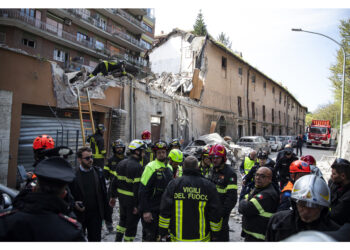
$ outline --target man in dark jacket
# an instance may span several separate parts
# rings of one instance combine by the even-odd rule
[[[260,167],[257,171],[255,175],[255,187],[250,193],[246,195],[245,199],[240,201],[238,211],[243,215],[242,222],[242,236],[245,237],[245,241],[265,241],[265,235],[269,219],[277,209],[279,202],[279,195],[275,189],[272,184],[272,176],[273,172],[270,168],[266,167]]]
[[[285,148],[281,154],[280,158],[276,159],[276,163],[275,170],[277,174],[278,181],[280,182],[280,189],[284,189],[282,188],[288,183],[289,177],[289,169],[290,165],[293,161],[298,160],[298,158],[293,152],[293,148],[288,147],[286,148]]]
[[[331,192],[331,196],[330,215],[331,219],[332,219],[340,225],[342,225],[345,223],[350,223],[350,166],[350,162],[344,159],[339,158],[334,161],[331,167],[332,171],[331,180],[329,181],[329,185]]]
[[[103,134],[105,130],[105,128],[103,124],[98,124],[95,134],[94,134],[87,139],[87,140],[90,144],[90,148],[92,149],[93,160],[94,166],[96,166],[102,169],[104,168],[104,163],[106,151],[104,145],[104,141]]]
[[[28,192],[16,197],[14,201],[14,210],[0,214],[0,241],[68,241],[86,241],[82,232],[80,223],[74,219],[67,216],[68,210],[68,205],[63,199],[66,194],[66,185],[74,179],[74,172],[71,165],[66,161],[59,157],[53,157],[42,161],[36,166],[34,173],[37,177],[38,182],[33,192]]]
[[[93,166],[92,152],[89,147],[81,147],[77,153],[78,161],[80,164],[76,172],[76,176],[74,180],[70,185],[70,187],[72,194],[75,199],[75,210],[78,220],[83,226],[83,231],[87,230],[87,237],[89,241],[101,241],[101,237],[102,221],[104,218],[108,203],[106,187],[102,169]]]
[[[336,223],[329,218],[328,208],[330,204],[330,192],[326,183],[319,177],[309,174],[300,178],[295,182],[291,197],[293,210],[286,210],[275,213],[270,219],[267,228],[266,237],[266,241],[281,241],[299,232],[307,230],[326,231],[333,231],[338,229],[340,227]]]
[[[221,229],[222,219],[220,215],[221,203],[214,184],[209,181],[202,176],[198,166],[198,160],[193,156],[189,156],[184,160],[183,172],[183,176],[172,180],[167,187],[162,197],[159,220],[159,230],[161,238],[166,239],[170,231],[171,241],[177,242],[210,241],[211,236],[214,241]]]
[[[139,162],[143,157],[146,146],[142,140],[134,140],[129,144],[128,149],[130,152],[130,156],[119,163],[116,169],[116,176],[112,181],[110,190],[111,194],[110,205],[114,208],[116,201],[116,197],[118,197],[119,203],[120,218],[117,230],[115,241],[121,242],[123,239],[130,242],[134,240],[137,230],[137,226],[140,219],[138,212],[138,194],[141,175],[143,170],[141,165]]]
[[[302,156],[302,150],[303,142],[303,138],[301,134],[297,136],[296,139],[297,140],[296,145],[296,155],[297,157],[299,151],[300,155],[298,156]]]
[[[223,218],[222,227],[218,241],[229,241],[229,227],[228,223],[230,214],[232,210],[236,204],[237,200],[237,176],[233,169],[230,165],[225,164],[226,160],[226,150],[224,146],[219,144],[215,144],[210,150],[209,155],[212,160],[213,166],[209,173],[208,179],[217,186],[216,187],[223,209],[221,216]]]

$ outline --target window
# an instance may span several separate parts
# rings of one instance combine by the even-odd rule
[[[227,74],[227,59],[226,57],[222,57],[222,77],[225,78],[226,78]]]
[[[104,30],[106,30],[107,26],[107,22],[104,18],[100,17],[99,16],[98,23],[98,27]]]
[[[255,75],[252,75],[252,83],[255,83],[256,82],[256,78]]]
[[[46,26],[47,30],[52,32],[55,33],[59,33],[61,36],[62,32],[62,24],[52,19],[47,17],[46,20]]]
[[[36,42],[33,40],[28,39],[24,38],[22,40],[22,44],[29,47],[35,48],[36,46]]]
[[[6,41],[6,33],[0,32],[0,44],[4,44]]]
[[[255,103],[253,102],[251,103],[252,113],[252,119],[255,119]]]
[[[145,30],[151,33],[153,32],[153,29],[147,25],[143,22],[142,21],[141,25]]]
[[[34,9],[21,9],[20,14],[22,15],[26,15],[31,17],[35,17],[35,14]]]
[[[238,69],[238,73],[241,77],[243,74],[243,70],[240,66]]]
[[[227,58],[226,57],[222,57],[222,68],[225,69],[227,68]]]
[[[264,104],[262,108],[263,116],[263,121],[267,120],[266,119],[265,106]]]
[[[58,49],[54,49],[54,52],[53,59],[58,61],[63,62],[65,61],[65,52],[62,51]]]
[[[242,104],[241,97],[238,96],[237,99],[238,97],[238,113],[241,118],[242,115]]]
[[[274,109],[272,109],[272,122],[274,122]]]
[[[279,97],[279,104],[281,104],[282,98],[282,92],[280,90]]]
[[[82,42],[89,42],[90,40],[90,38],[86,35],[82,33],[78,32],[77,33],[77,41]]]
[[[142,39],[140,40],[141,46],[142,46],[148,50],[150,50],[152,47],[153,46],[144,40]]]
[[[272,90],[273,96],[275,93],[275,87],[273,87]]]
[[[279,123],[281,123],[281,112],[279,110]]]
[[[96,39],[95,45],[96,49],[103,50],[104,48],[104,43],[97,40]]]

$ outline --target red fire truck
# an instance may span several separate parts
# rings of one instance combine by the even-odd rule
[[[313,146],[316,147],[326,147],[330,148],[330,147],[334,146],[336,137],[336,132],[335,130],[331,128],[331,125],[329,120],[312,120],[312,122],[308,129],[307,147]]]

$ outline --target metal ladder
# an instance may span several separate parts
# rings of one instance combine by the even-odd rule
[[[86,96],[81,95],[81,93],[78,87],[76,87],[77,93],[77,100],[78,104],[79,116],[81,128],[82,137],[83,141],[83,146],[86,146],[86,138],[85,131],[88,130],[92,130],[92,135],[95,131],[95,130],[93,118],[92,109],[89,93],[88,89],[86,87]],[[84,120],[83,118],[83,114],[89,114],[90,120]],[[91,122],[91,127],[88,127],[84,126],[84,122]],[[88,111],[84,111],[82,107],[83,107],[86,106],[88,107]]]

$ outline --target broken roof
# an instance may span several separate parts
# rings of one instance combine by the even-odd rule
[[[208,34],[206,38],[219,48],[227,52],[231,55],[236,59],[245,64],[263,76],[268,79],[289,94],[294,100],[296,102],[307,111],[307,107],[302,105],[286,87],[274,80],[270,77],[268,76],[260,70],[258,68],[254,67],[237,54],[220,42],[216,41],[212,36]],[[179,34],[184,35],[192,32],[187,32],[182,30],[178,28],[174,28],[170,33],[164,35],[158,36],[157,35],[158,40],[156,44],[152,47],[152,49],[147,51],[146,53],[147,55],[153,51],[153,49],[158,47],[165,43],[169,38],[176,34]],[[198,37],[198,36],[192,34],[193,36]]]

